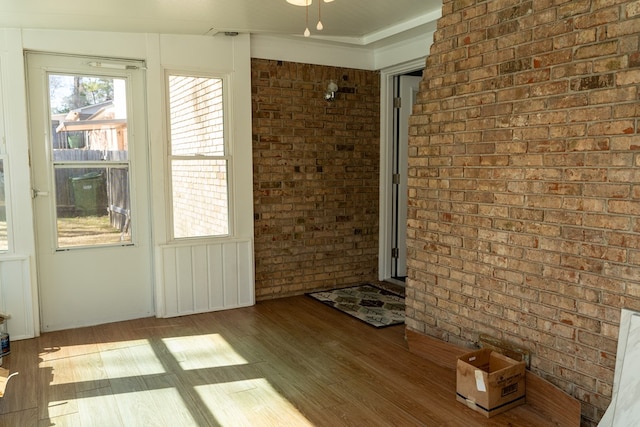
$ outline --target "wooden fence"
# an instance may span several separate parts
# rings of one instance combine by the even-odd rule
[[[123,212],[130,212],[129,175],[128,166],[110,165],[106,161],[127,161],[127,151],[115,151],[68,149],[53,149],[55,163],[78,163],[78,167],[55,167],[55,188],[57,212],[58,217],[67,217],[93,215],[109,215],[112,226],[122,229],[125,225],[127,217]],[[85,167],[84,162],[105,162],[105,166],[95,167]]]

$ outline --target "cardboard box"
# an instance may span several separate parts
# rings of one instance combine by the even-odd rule
[[[511,408],[525,403],[525,361],[518,362],[490,349],[482,349],[462,355],[457,361],[457,380],[456,385],[458,401],[488,417],[501,413]]]

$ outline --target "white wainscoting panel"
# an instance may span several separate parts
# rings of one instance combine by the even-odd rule
[[[30,270],[28,257],[11,257],[0,259],[0,311],[9,315],[10,317],[7,322],[8,331],[12,340],[26,339],[35,337],[35,329],[33,311],[33,301],[31,289]]]
[[[250,306],[255,303],[253,256],[252,241],[227,241],[219,243],[184,246],[166,246],[162,248],[162,273],[164,300],[164,310],[160,314],[164,317],[169,317]]]

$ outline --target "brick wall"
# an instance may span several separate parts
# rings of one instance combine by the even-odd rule
[[[228,210],[227,159],[207,158],[193,159],[193,155],[214,156],[225,156],[223,102],[223,80],[216,78],[171,75],[169,79],[171,155],[176,156],[187,156],[186,160],[173,158],[171,162],[174,236],[179,238],[186,237],[228,234],[229,214]]]
[[[377,279],[379,174],[379,110],[379,76],[377,72],[276,61],[252,59],[252,81],[255,225],[256,299],[262,299],[297,294],[316,289],[324,289]],[[330,80],[335,80],[340,88],[333,103],[325,101],[323,95]]]
[[[640,44],[640,1],[486,0],[445,0],[410,127],[409,202],[408,328],[460,344],[473,345],[481,332],[527,348],[532,352],[531,369],[581,401],[584,425],[595,425],[610,402],[621,307],[640,310]]]

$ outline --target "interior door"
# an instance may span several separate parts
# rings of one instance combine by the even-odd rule
[[[409,119],[418,94],[421,77],[417,76],[404,75],[397,78],[397,92],[400,99],[400,107],[396,110],[395,126],[393,170],[394,178],[393,192],[392,235],[393,246],[392,255],[392,265],[391,274],[394,279],[404,280],[407,274],[407,247],[406,243],[408,196],[408,153]]]
[[[49,331],[143,317],[153,314],[153,299],[148,191],[148,152],[146,130],[143,62],[138,62],[47,54],[27,53],[27,63],[30,128],[30,153],[37,246],[37,263],[42,331]]]

